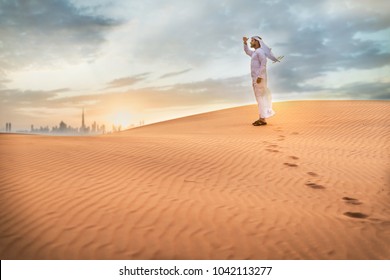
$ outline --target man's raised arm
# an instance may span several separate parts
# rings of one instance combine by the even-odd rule
[[[252,56],[253,52],[253,51],[248,48],[247,43],[248,38],[247,37],[243,37],[244,49],[245,53],[249,56]]]

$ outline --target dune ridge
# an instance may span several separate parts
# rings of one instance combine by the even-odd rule
[[[0,200],[0,253],[1,259],[390,259],[390,172],[390,126],[388,122],[390,101],[292,101],[273,104],[276,113],[267,126],[255,127],[251,125],[257,114],[255,104],[196,115],[150,125],[111,135],[88,137],[55,137],[31,135],[0,135]]]

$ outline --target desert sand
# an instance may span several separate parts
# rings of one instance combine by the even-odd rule
[[[5,259],[390,259],[390,101],[292,101],[274,103],[275,114],[266,126],[255,127],[251,125],[257,115],[256,105],[251,105],[201,114],[145,126],[115,134],[89,137],[68,137],[0,134],[0,211],[0,258]]]

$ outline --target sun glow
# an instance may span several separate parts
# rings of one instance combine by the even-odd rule
[[[110,121],[111,121],[113,125],[118,126],[116,127],[121,126],[122,129],[125,129],[129,127],[131,123],[131,115],[128,111],[124,110],[120,110],[113,113],[110,117]]]

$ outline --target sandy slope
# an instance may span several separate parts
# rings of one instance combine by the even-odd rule
[[[143,127],[113,135],[93,137],[61,137],[14,135],[0,135],[0,255],[1,259],[390,259],[390,127],[389,123],[390,101],[301,101],[275,103],[276,116],[269,120],[269,125],[255,128],[250,124],[256,118],[256,106],[245,106],[188,117]]]

